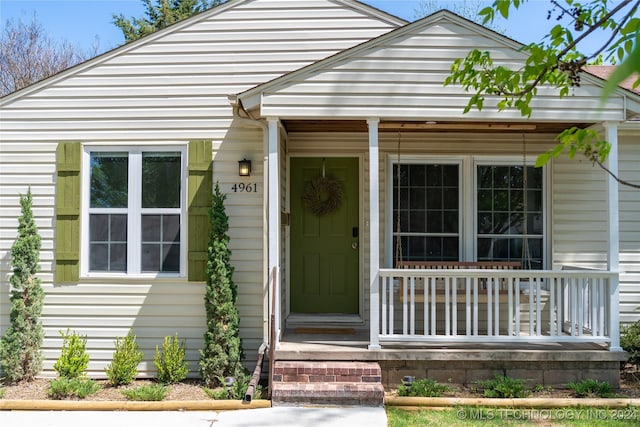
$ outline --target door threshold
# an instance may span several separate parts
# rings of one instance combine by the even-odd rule
[[[361,316],[356,314],[289,314],[286,321],[288,327],[294,327],[298,325],[362,325],[364,322]]]

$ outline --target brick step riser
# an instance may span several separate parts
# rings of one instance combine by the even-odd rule
[[[324,375],[308,375],[304,374],[290,375],[274,374],[273,381],[276,382],[286,382],[309,383],[323,382],[332,383],[381,383],[381,375],[373,376],[346,376]]]
[[[274,369],[274,373],[277,377],[276,381],[311,382],[321,381],[338,382],[375,382],[377,377],[381,377],[381,370],[378,364],[365,364],[356,362],[350,363],[341,362],[331,363],[297,362],[276,362]]]
[[[338,362],[282,361],[275,363],[273,380],[272,401],[275,405],[282,404],[320,404],[382,406],[384,398],[384,389],[381,383],[382,378],[380,366],[376,363],[362,362]]]

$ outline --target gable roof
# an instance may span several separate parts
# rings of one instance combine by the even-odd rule
[[[499,50],[499,55],[492,55],[496,64],[501,63],[505,64],[522,63],[527,57],[521,50],[523,44],[446,10],[441,11],[307,66],[269,81],[239,94],[238,98],[247,111],[261,107],[261,116],[292,113],[289,117],[303,117],[299,105],[291,106],[290,110],[262,108],[266,105],[283,105],[292,100],[292,96],[279,104],[276,96],[293,93],[305,83],[325,79],[329,82],[328,74],[336,74],[346,69],[355,70],[355,64],[364,59],[377,60],[375,65],[368,64],[358,70],[363,74],[377,69],[388,74],[406,72],[405,64],[397,62],[397,52],[389,51],[389,47],[404,49],[417,46],[426,52],[434,46],[452,51],[459,50],[458,56],[450,56],[446,68],[441,66],[438,72],[448,75],[450,66],[454,59],[464,56],[473,48],[484,50]],[[640,99],[636,94],[621,88],[614,93],[619,98],[614,100],[609,99],[604,107],[600,107],[598,90],[603,84],[601,80],[585,73],[582,86],[574,89],[575,94],[582,96],[582,105],[569,105],[576,97],[560,99],[555,89],[541,86],[540,91],[546,93],[534,99],[534,113],[536,113],[535,103],[554,103],[555,112],[549,111],[545,117],[537,116],[544,120],[557,120],[564,110],[571,109],[577,117],[595,121],[600,111],[605,111],[602,120],[623,120],[628,117],[627,108],[633,113],[638,111]],[[378,104],[360,103],[360,111],[366,111],[368,106],[381,105],[385,102],[407,102],[408,96],[401,100],[397,95],[399,85],[392,76],[388,76],[387,83],[389,87],[386,93],[379,92]],[[458,86],[456,94],[452,92],[454,86],[443,88],[444,77],[438,81],[440,90],[423,93],[422,102],[432,102],[434,96],[447,94],[453,97],[465,94],[464,105],[460,105],[458,111],[462,111],[470,96]],[[425,74],[433,71],[432,65],[424,63],[430,59],[419,52],[406,61],[423,61],[422,70]],[[335,104],[326,108],[326,112],[338,111],[336,116],[340,116],[341,107],[352,100],[343,95],[341,106],[336,99],[342,94],[335,92]],[[500,111],[500,118],[510,120],[523,120],[518,111]],[[463,117],[467,120],[484,117],[473,110]],[[436,110],[418,112],[414,109],[411,113],[418,117],[423,117],[428,113],[439,114]],[[448,46],[439,45],[449,37],[448,32],[456,32],[456,37],[450,37]],[[427,43],[424,39],[432,29],[434,34]],[[438,52],[436,59],[442,63],[445,57]],[[495,103],[495,97],[487,97],[487,104]],[[404,40],[412,37],[416,38],[415,44]],[[623,98],[629,97],[631,102],[627,105]],[[342,117],[349,116],[346,107]],[[393,111],[386,109],[399,116],[400,110]],[[352,82],[358,84],[367,77]],[[354,88],[344,88],[344,94]],[[590,112],[585,117],[580,110]],[[321,115],[321,110],[316,108],[316,114]],[[418,103],[418,99],[414,95],[413,102]],[[436,82],[432,79],[429,83],[433,86]],[[453,108],[454,104],[449,102],[448,107]],[[385,112],[381,108],[374,113]],[[335,79],[330,82],[335,84],[339,82]],[[545,95],[547,101],[540,101]],[[483,112],[490,109],[487,105]],[[356,112],[354,107],[349,113]],[[274,104],[267,104],[274,99]],[[376,93],[372,90],[368,95]],[[310,100],[318,103],[323,101]],[[376,81],[381,76],[375,76]]]
[[[229,0],[224,3],[178,22],[132,42],[125,44],[60,72],[47,78],[0,98],[0,106],[21,98],[35,91],[80,72],[99,65],[115,57],[122,55],[139,47],[153,42],[153,41],[208,19],[213,16],[227,11],[234,8],[260,0]],[[359,0],[326,0],[387,23],[395,27],[405,25],[407,21],[379,9],[360,2]],[[301,0],[284,0],[298,2]]]

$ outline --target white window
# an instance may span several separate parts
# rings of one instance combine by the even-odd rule
[[[399,166],[394,160],[390,160],[388,193],[390,197],[387,221],[391,246],[386,249],[390,265],[396,265],[398,238],[400,242],[402,261],[521,261],[525,269],[543,269],[545,262],[545,211],[544,170],[530,165],[525,167],[515,159],[497,159],[476,161],[475,157],[465,156],[456,162],[450,159],[408,158],[402,159]]]
[[[420,163],[402,163],[393,165],[393,251],[400,239],[403,261],[454,261],[460,259],[460,166],[456,164],[422,162]],[[401,224],[398,229],[398,218]]]
[[[84,166],[83,228],[82,269],[84,275],[124,274],[143,275],[179,275],[185,272],[185,160],[185,152],[182,147],[116,148],[85,147]]]
[[[477,202],[476,238],[477,256],[478,261],[523,261],[523,268],[543,269],[544,225],[543,196],[543,169],[530,166],[525,167],[516,164],[500,165],[478,164],[476,168],[477,172],[476,188]]]

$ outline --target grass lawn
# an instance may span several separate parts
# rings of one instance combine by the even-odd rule
[[[401,409],[394,407],[387,407],[388,425],[392,427],[455,426],[541,426],[569,426],[573,427],[612,426],[640,426],[640,409],[636,407],[619,409],[580,408],[540,409],[526,409],[462,407],[441,409],[429,409],[423,408]]]

